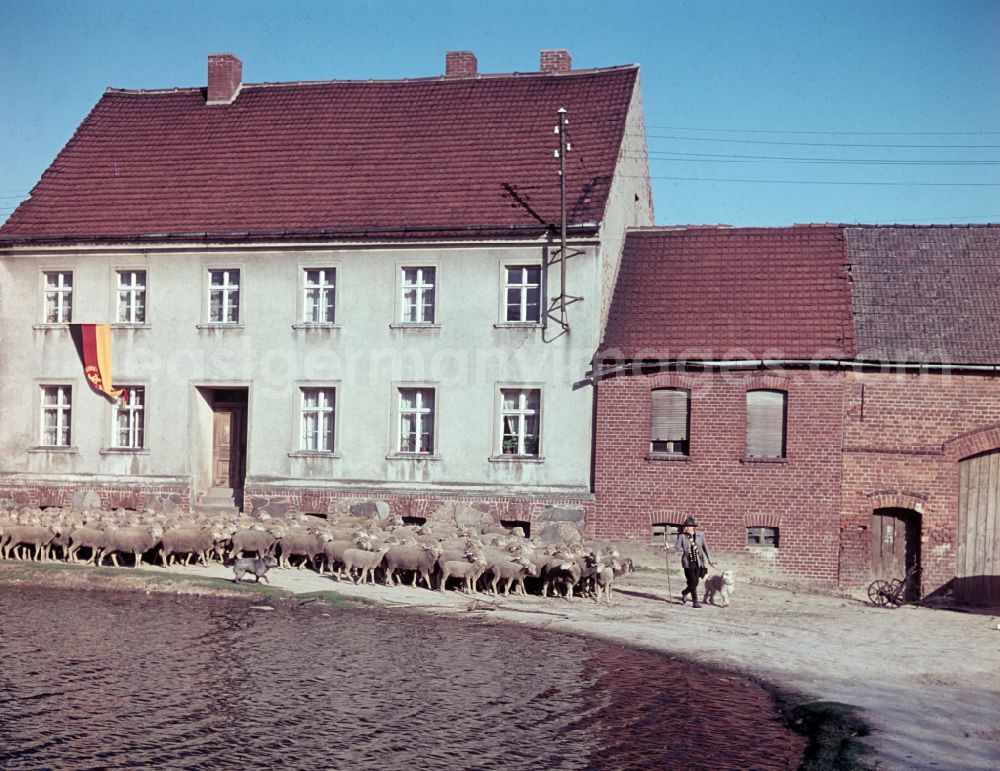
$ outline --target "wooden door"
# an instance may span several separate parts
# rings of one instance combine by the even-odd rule
[[[919,564],[919,539],[920,527],[919,514],[907,509],[879,509],[873,513],[872,530],[872,578],[886,580],[904,578],[911,565]],[[904,598],[908,600],[916,599],[919,593],[919,574],[916,580],[912,581],[904,593]]]
[[[961,602],[974,605],[1000,605],[1000,516],[1000,451],[994,451],[959,461],[959,505],[956,547],[955,597]]]
[[[236,489],[242,488],[243,476],[243,411],[241,406],[224,404],[214,406],[213,429],[212,486]]]

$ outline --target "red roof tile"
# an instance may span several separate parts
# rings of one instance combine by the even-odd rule
[[[835,226],[798,226],[786,228],[704,228],[682,229],[655,228],[629,231],[602,347],[603,357],[714,360],[753,358],[829,359],[851,357],[855,349],[843,230]]]
[[[145,92],[108,90],[31,193],[0,230],[0,244],[34,240],[126,240],[134,237],[323,235],[350,237],[378,231],[460,233],[476,228],[516,233],[559,222],[556,109],[568,109],[573,147],[567,174],[570,223],[601,222],[638,70],[637,66],[565,73],[446,78],[405,81],[244,85],[233,104],[207,106],[203,89]]]

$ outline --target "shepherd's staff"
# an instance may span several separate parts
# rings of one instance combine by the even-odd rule
[[[665,545],[665,564],[667,577],[668,591],[668,595],[672,600],[672,593],[670,577],[669,568],[669,555],[670,549],[666,547],[666,535],[664,539]]]

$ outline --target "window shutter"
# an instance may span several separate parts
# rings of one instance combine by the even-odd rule
[[[674,442],[687,441],[689,391],[684,389],[659,389],[651,392],[651,433],[650,438],[652,442]]]
[[[763,390],[747,391],[746,400],[746,457],[780,458],[785,456],[785,415],[786,393],[781,391]]]

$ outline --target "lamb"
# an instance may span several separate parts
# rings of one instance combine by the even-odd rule
[[[485,572],[492,576],[489,586],[493,595],[496,596],[499,582],[505,579],[504,595],[509,596],[510,587],[516,581],[523,595],[524,592],[524,577],[529,576],[538,576],[538,569],[532,561],[523,556],[519,556],[513,559],[503,559],[490,562]]]
[[[115,567],[119,567],[117,560],[117,553],[131,553],[134,557],[134,567],[138,568],[142,563],[142,554],[156,547],[160,542],[163,532],[159,526],[131,526],[112,529],[107,532],[107,543],[98,560],[98,564],[104,557],[110,555],[112,563]]]
[[[90,548],[90,556],[87,562],[97,565],[97,557],[107,544],[106,534],[104,530],[94,527],[85,525],[72,530],[69,535],[69,546],[66,553],[67,562],[76,562],[79,550],[84,547]]]
[[[358,548],[370,551],[371,539],[365,531],[355,531],[351,540],[338,539],[329,541],[324,545],[324,557],[332,572],[339,582],[343,576],[344,560],[344,553],[347,549]],[[322,575],[323,567],[320,563],[319,571]]]
[[[435,571],[438,559],[442,554],[442,547],[437,544],[420,544],[393,546],[387,551],[384,558],[385,576],[385,585],[395,586],[395,570],[402,570],[412,571],[413,575],[411,586],[416,586],[418,575],[423,578],[428,589],[432,589],[430,575]]]
[[[345,549],[343,557],[344,567],[350,575],[355,567],[359,569],[359,576],[354,578],[354,583],[365,583],[370,575],[374,585],[374,572],[381,564],[384,556],[390,547],[383,545],[372,551],[355,548]]]
[[[34,559],[46,562],[52,541],[61,532],[57,526],[28,525],[20,525],[12,524],[4,528],[4,535],[2,541],[2,556],[6,559],[13,550],[16,559],[25,559],[29,546],[34,548]]]
[[[259,557],[272,554],[276,541],[273,535],[267,531],[256,529],[234,531],[231,540],[231,549],[229,553],[230,558],[240,557],[246,552],[253,552]]]
[[[170,566],[174,554],[185,554],[184,565],[188,565],[192,556],[203,564],[208,564],[208,553],[214,550],[217,541],[223,537],[221,533],[215,532],[208,526],[199,527],[188,526],[173,528],[164,532],[162,538],[160,554],[164,567]]]
[[[283,566],[287,568],[291,567],[290,557],[304,557],[303,563],[299,565],[300,569],[308,561],[315,569],[317,556],[323,553],[325,544],[327,539],[323,536],[311,531],[287,533],[278,540],[277,545],[279,549],[279,567]]]
[[[439,561],[441,572],[439,587],[439,591],[445,591],[448,579],[452,577],[463,579],[466,593],[475,593],[475,583],[486,567],[486,561],[481,551],[474,551],[467,554],[467,560],[455,560]]]
[[[615,561],[610,566],[602,564],[594,577],[596,590],[595,601],[599,602],[602,594],[605,596],[607,604],[611,604],[612,587],[616,573],[615,570]]]
[[[548,562],[543,572],[543,597],[547,597],[550,589],[562,587],[567,599],[572,600],[574,588],[580,580],[581,568],[578,562],[572,556],[566,557],[556,556]]]

